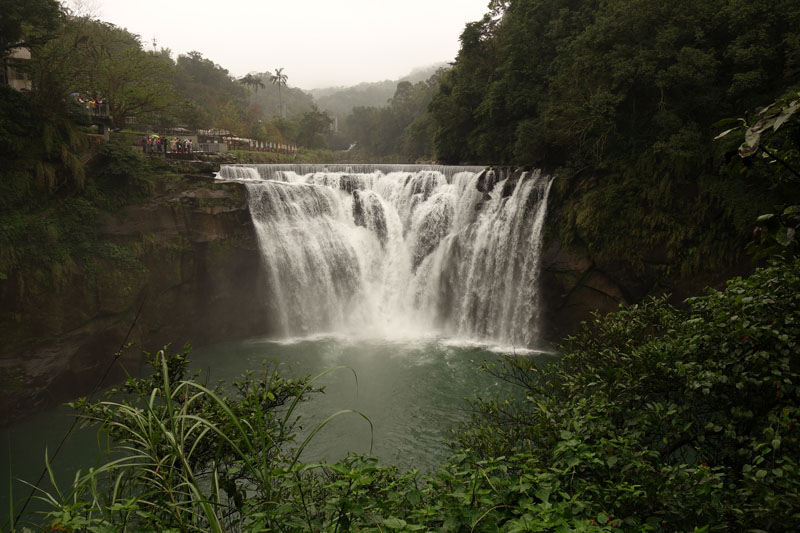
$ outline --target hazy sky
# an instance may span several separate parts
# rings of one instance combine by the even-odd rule
[[[417,67],[454,60],[459,47],[459,36],[467,22],[479,20],[487,10],[488,0],[164,0],[79,0],[98,18],[125,28],[141,36],[142,42],[151,48],[154,37],[158,46],[171,49],[174,56],[195,50],[227,69],[237,78],[255,70],[261,72],[283,67],[290,86],[306,89],[399,78]]]

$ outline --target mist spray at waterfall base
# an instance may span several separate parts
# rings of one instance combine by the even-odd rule
[[[520,391],[476,368],[482,361],[495,361],[504,353],[547,358],[540,345],[539,261],[551,179],[539,172],[497,173],[476,167],[394,166],[223,165],[218,178],[246,183],[250,210],[262,253],[272,331],[281,331],[280,338],[256,339],[195,354],[219,372],[221,361],[237,361],[236,368],[253,368],[267,359],[286,366],[288,374],[314,373],[343,364],[357,371],[358,388],[348,373],[326,376],[326,395],[303,406],[308,428],[338,409],[355,409],[369,416],[375,427],[375,453],[380,459],[407,467],[430,468],[446,455],[448,431],[466,417],[465,397],[509,397]],[[306,460],[336,459],[350,452],[367,452],[368,428],[356,418],[326,427],[326,437],[307,448]]]
[[[539,338],[540,309],[538,279],[543,230],[551,179],[534,171],[501,177],[476,167],[380,166],[332,166],[254,165],[250,166],[222,166],[219,179],[244,181],[248,191],[250,210],[258,236],[268,288],[268,307],[278,329],[286,337],[302,337],[324,333],[371,338],[427,338],[436,336],[520,348],[534,347]]]

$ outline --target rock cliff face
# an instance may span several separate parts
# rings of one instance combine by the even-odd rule
[[[751,273],[754,268],[752,262],[746,261],[713,271],[694,272],[689,276],[675,270],[669,259],[666,248],[656,247],[647,254],[643,262],[636,265],[624,260],[603,258],[601,254],[593,253],[581,240],[566,245],[555,237],[548,244],[543,253],[540,281],[544,308],[542,329],[549,340],[558,341],[578,330],[581,322],[591,320],[593,312],[602,314],[617,310],[620,305],[634,304],[649,296],[667,295],[671,304],[681,306],[686,298],[703,294],[707,287],[718,289],[724,288],[726,280]],[[558,224],[556,220],[551,220],[552,225]]]
[[[166,183],[143,204],[128,206],[102,220],[101,237],[135,258],[126,262],[108,262],[99,273],[77,267],[61,289],[19,298],[10,278],[0,298],[3,310],[17,318],[21,336],[1,350],[0,361],[0,423],[7,423],[28,413],[90,391],[107,370],[124,341],[135,342],[114,364],[106,384],[125,376],[121,366],[136,373],[144,351],[153,352],[169,342],[177,351],[187,342],[204,343],[271,333],[263,296],[265,287],[260,256],[243,186],[233,183],[218,183],[211,179],[186,178]]]
[[[565,243],[557,236],[562,223],[562,202],[567,201],[569,197],[559,199],[559,195],[551,195],[546,225],[548,236],[542,253],[540,283],[542,311],[540,329],[545,339],[557,343],[578,330],[582,321],[590,321],[594,312],[602,314],[617,310],[620,305],[636,303],[648,296],[669,295],[671,303],[679,305],[688,297],[702,294],[706,287],[722,288],[726,280],[738,275],[746,275],[752,271],[753,266],[748,260],[712,271],[696,272],[685,276],[670,259],[670,250],[658,243],[649,243],[642,253],[630,254],[643,258],[635,263],[619,257],[611,257],[603,250],[595,250],[578,236]],[[480,173],[475,187],[486,196],[499,186],[503,197],[510,195],[527,169],[502,167]],[[571,195],[583,194],[579,186]]]
[[[604,261],[595,259],[587,247],[581,243],[572,243],[566,247],[559,239],[553,239],[545,249],[542,260],[542,271],[540,279],[545,309],[543,329],[551,339],[558,340],[576,331],[581,321],[590,319],[593,312],[605,313],[616,310],[620,305],[637,302],[656,288],[668,265],[655,262],[636,271],[630,264],[620,261]]]

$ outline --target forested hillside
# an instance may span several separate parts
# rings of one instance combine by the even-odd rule
[[[665,4],[642,1],[507,0],[491,2],[491,12],[465,28],[456,64],[440,78],[429,111],[436,127],[431,151],[439,161],[529,165],[559,170],[558,189],[565,202],[559,230],[565,239],[577,237],[601,253],[642,261],[660,249],[666,249],[672,262],[688,270],[734,262],[760,211],[787,200],[786,184],[769,179],[771,170],[729,168],[742,137],[713,140],[725,127],[715,124],[722,119],[750,114],[797,89],[800,82],[800,5],[787,0],[768,3],[730,0],[706,0]]]
[[[364,82],[351,87],[334,87],[318,89],[314,89],[309,92],[314,98],[321,110],[329,112],[333,116],[342,119],[351,112],[354,107],[380,107],[385,106],[394,94],[398,83],[405,82],[416,83],[427,80],[438,70],[447,66],[446,64],[436,64],[429,67],[418,68],[398,80],[386,80],[374,82]]]
[[[493,11],[480,21],[468,25],[461,37],[462,45],[455,66],[443,80],[432,111],[439,124],[436,139],[436,156],[447,162],[473,160],[550,166],[568,164],[577,170],[587,166],[612,166],[619,158],[626,168],[633,162],[648,170],[660,162],[676,168],[706,151],[712,123],[767,103],[800,80],[800,43],[796,29],[800,10],[795,2],[781,1],[769,3],[705,0],[666,5],[643,1],[508,0],[492,2]]]

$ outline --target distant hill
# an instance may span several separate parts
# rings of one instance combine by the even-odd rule
[[[425,67],[417,68],[407,75],[397,80],[387,80],[375,82],[366,82],[350,87],[335,87],[316,89],[307,92],[311,94],[321,110],[328,111],[331,115],[343,118],[349,114],[354,107],[363,106],[381,107],[386,105],[388,100],[393,97],[398,83],[402,81],[408,81],[415,83],[428,79],[439,69],[447,66],[447,63],[437,63]]]

